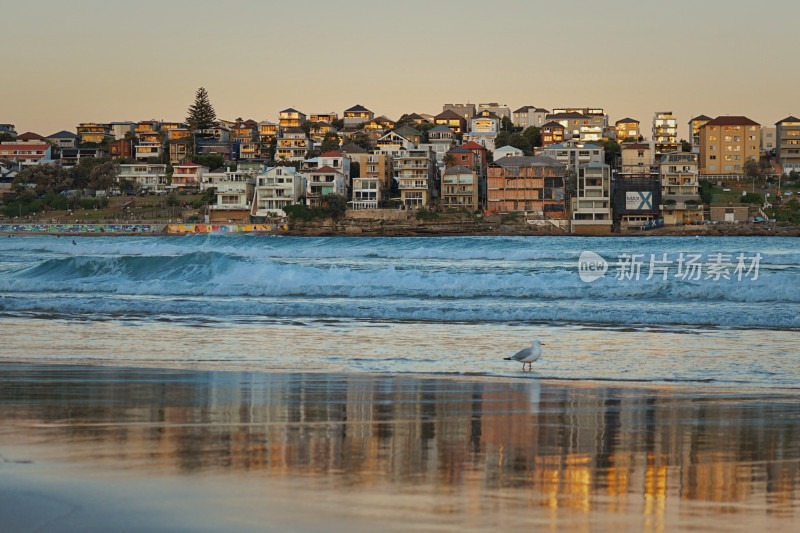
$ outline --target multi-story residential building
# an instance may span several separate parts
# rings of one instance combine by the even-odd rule
[[[429,205],[435,193],[435,181],[437,168],[433,154],[429,149],[414,148],[400,152],[393,157],[393,167],[394,177],[397,181],[402,203],[408,207],[414,208]]]
[[[258,130],[260,139],[262,143],[269,143],[278,138],[282,134],[281,127],[277,124],[273,123],[269,121],[263,121],[258,123]]]
[[[186,127],[179,128],[173,128],[161,130],[165,133],[166,138],[170,141],[176,141],[190,137],[191,131]]]
[[[109,124],[111,133],[116,140],[122,139],[128,137],[134,133],[136,125],[135,123],[128,121],[123,121],[121,122],[112,122]]]
[[[51,146],[45,142],[40,143],[32,142],[18,142],[0,143],[0,159],[6,159],[15,163],[16,169],[18,171],[28,167],[37,165],[41,163],[48,163],[52,162]]]
[[[109,156],[111,159],[134,158],[135,154],[134,139],[129,138],[127,139],[120,139],[109,143],[108,148]]]
[[[241,141],[238,145],[238,160],[256,160],[265,158],[265,155],[261,143],[252,141]]]
[[[287,205],[297,204],[306,191],[306,176],[289,166],[267,167],[255,177],[255,195],[252,208],[251,215],[255,217],[286,216],[284,209]]]
[[[347,192],[347,180],[341,169],[336,169],[327,165],[325,165],[305,173],[306,179],[306,204],[309,206],[317,206],[321,205],[321,200],[323,196],[333,194],[346,196]]]
[[[36,133],[32,132],[26,132],[17,136],[14,142],[22,142],[33,143],[40,144],[48,142],[44,137]]]
[[[344,111],[343,115],[343,119],[345,127],[357,127],[364,123],[374,119],[374,113],[363,106],[358,104]]]
[[[604,126],[604,117],[593,115],[585,115],[580,113],[570,112],[563,112],[559,113],[552,113],[546,116],[547,122],[556,122],[560,124],[565,128],[563,134],[565,140],[576,138],[580,139],[582,135],[585,137],[595,137],[599,134],[601,138]]]
[[[77,148],[66,148],[61,150],[61,156],[60,158],[61,166],[67,168],[77,166],[81,159],[90,158],[104,158],[108,157],[108,152],[102,148],[96,147],[79,147]]]
[[[461,165],[457,165],[449,168],[445,171],[442,177],[441,194],[441,204],[443,208],[461,208],[473,211],[479,208],[478,197],[478,192],[479,186],[477,173],[469,167]]]
[[[17,137],[17,132],[14,124],[6,123],[0,123],[0,133],[4,133],[13,137]]]
[[[482,112],[487,112],[492,113],[498,117],[501,122],[503,118],[507,118],[511,121],[511,111],[509,107],[504,104],[502,105],[495,102],[490,103],[482,103],[478,104],[476,112],[479,114]]]
[[[594,162],[578,166],[578,170],[575,195],[571,199],[571,233],[585,233],[598,234],[611,232],[613,221],[611,203],[611,177],[610,166],[603,163]]]
[[[790,116],[776,123],[775,127],[776,131],[776,151],[777,161],[781,167],[783,174],[788,174],[794,171],[800,173],[800,119]]]
[[[774,150],[777,154],[777,144],[776,139],[777,127],[762,127],[761,132],[761,142],[760,147],[762,153],[773,153]]]
[[[77,133],[80,138],[80,143],[91,143],[100,144],[107,140],[112,140],[115,138],[111,133],[111,128],[110,124],[98,123],[80,123],[77,128]]]
[[[246,122],[237,122],[230,128],[231,136],[231,141],[235,143],[252,142],[253,138],[256,133],[256,129],[250,126],[250,121]]]
[[[279,112],[279,125],[283,128],[296,128],[300,127],[300,124],[306,120],[306,115],[299,111],[293,108],[289,108]]]
[[[652,140],[655,144],[655,150],[658,155],[669,152],[677,151],[680,147],[677,137],[677,121],[670,110],[656,113],[653,119],[652,136]]]
[[[395,131],[392,131],[380,137],[376,142],[377,150],[378,150],[384,153],[393,154],[406,150],[412,149],[416,147],[416,143]]]
[[[693,118],[689,121],[689,130],[691,141],[692,147],[692,151],[699,152],[700,140],[700,128],[709,121],[712,119],[704,115],[700,115]]]
[[[171,164],[180,163],[186,161],[190,158],[193,148],[193,144],[191,140],[187,138],[169,143],[169,159]]]
[[[278,139],[276,154],[276,160],[299,161],[304,160],[308,151],[313,149],[314,143],[302,129],[295,127],[288,127],[284,129],[283,135]]]
[[[395,127],[396,123],[392,120],[385,116],[380,116],[360,125],[365,130],[374,130],[379,132],[383,132],[391,129]]]
[[[251,172],[226,171],[222,179],[214,183],[216,200],[214,204],[209,206],[211,221],[236,221],[249,222],[255,181],[255,174]],[[205,175],[207,180],[210,173]]]
[[[156,141],[140,141],[135,144],[134,151],[134,157],[138,160],[144,161],[151,158],[160,158],[163,152],[163,143]]]
[[[703,207],[699,194],[699,175],[698,154],[693,152],[674,152],[662,155],[659,165],[659,171],[661,183],[661,212],[664,224],[671,225],[683,224],[694,221],[699,221],[703,219]]]
[[[475,155],[473,151],[461,146],[458,146],[448,151],[446,155],[452,157],[452,162],[446,166],[465,166],[471,169],[475,170]]]
[[[338,119],[338,114],[334,112],[327,113],[323,113],[311,114],[309,120],[312,122],[319,122],[332,123]]]
[[[76,148],[79,139],[79,135],[63,130],[47,137],[47,141],[58,148]]]
[[[428,145],[435,155],[440,174],[444,170],[445,162],[444,162],[447,152],[455,146],[456,137],[454,132],[445,126],[438,125],[431,129],[428,133],[429,141]],[[424,145],[419,146],[424,147]]]
[[[523,150],[509,145],[504,146],[493,150],[493,155],[495,159],[499,159],[505,157],[520,157],[524,155]]]
[[[501,118],[491,111],[484,110],[479,112],[471,121],[470,132],[464,136],[464,140],[474,142],[484,147],[488,150],[494,150],[495,147],[494,142],[500,130],[501,124]]]
[[[631,118],[625,118],[615,122],[615,139],[618,144],[622,144],[627,139],[632,139],[632,142],[638,142],[640,134],[639,127],[639,121]]]
[[[475,104],[471,104],[444,104],[442,109],[442,113],[450,111],[458,115],[463,118],[464,122],[463,123],[465,127],[469,122],[475,114],[476,110]]]
[[[194,163],[184,163],[173,166],[173,171],[171,184],[171,188],[176,189],[200,189],[203,182],[205,174],[210,171],[208,167]]]
[[[448,127],[458,136],[463,135],[467,130],[467,121],[462,115],[450,110],[446,110],[434,117],[434,123],[437,125],[442,125]]]
[[[351,158],[339,151],[334,150],[320,154],[317,158],[319,167],[328,166],[340,172],[344,175],[345,186],[350,187]]]
[[[524,106],[512,112],[512,121],[514,126],[523,128],[524,129],[528,127],[537,127],[541,128],[546,122],[546,117],[550,112],[545,109],[532,106]]]
[[[341,151],[354,163],[358,164],[358,175],[352,178],[353,188],[352,208],[357,209],[376,208],[380,202],[388,199],[391,186],[391,173],[390,156],[383,152],[369,153],[355,145],[350,144],[342,147]]]
[[[138,163],[134,164],[120,164],[118,178],[119,182],[127,181],[136,183],[142,188],[151,192],[165,192],[167,185],[166,164],[158,164]]]
[[[138,139],[142,139],[142,134],[154,134],[160,132],[160,122],[153,120],[148,121],[143,121],[139,122],[135,125],[134,134]]]
[[[505,157],[494,162],[488,169],[488,197],[487,202],[488,210],[501,213],[524,212],[530,217],[542,219],[557,219],[567,221],[566,198],[566,168],[555,160],[545,156]]]
[[[474,155],[473,160],[473,167],[478,173],[480,178],[485,178],[488,164],[488,156],[486,148],[474,142],[470,141],[464,143],[459,147],[472,151]]]
[[[568,173],[577,173],[578,166],[594,162],[599,163],[604,163],[605,153],[604,149],[597,145],[572,141],[567,141],[561,144],[553,145],[547,147],[542,150],[542,155],[553,159],[565,167]]]
[[[700,174],[704,176],[720,178],[730,177],[735,178],[743,176],[745,163],[749,160],[757,160],[760,156],[760,124],[744,116],[720,116],[704,124],[700,129]]]
[[[565,140],[564,135],[565,129],[564,125],[559,122],[553,121],[549,121],[543,125],[541,130],[542,146],[547,147],[556,144],[560,144]]]
[[[624,174],[650,174],[653,170],[655,163],[655,151],[653,145],[649,143],[634,143],[625,145],[621,148],[619,173]]]
[[[605,113],[603,108],[589,107],[566,107],[562,108],[555,108],[552,110],[552,114],[568,114],[575,113],[590,117],[594,122],[592,123],[598,123],[603,127],[608,126],[608,115]]]

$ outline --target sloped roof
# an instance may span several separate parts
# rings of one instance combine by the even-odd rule
[[[776,125],[788,122],[800,122],[800,119],[797,118],[793,116],[790,116],[780,121],[775,123]]]
[[[548,119],[560,118],[561,119],[571,119],[569,118],[579,119],[586,118],[586,115],[579,113],[571,112],[566,113],[559,113],[546,115]]]
[[[301,112],[293,108],[288,108],[286,109],[279,112],[281,113],[301,113]]]
[[[448,127],[444,125],[441,124],[434,127],[429,130],[429,133],[434,132],[446,132],[453,133],[453,131]]]
[[[417,136],[421,136],[422,134],[420,131],[410,126],[405,125],[394,131],[399,135],[404,136],[410,135]]]
[[[475,141],[470,141],[461,145],[461,147],[467,149],[471,151],[474,150],[485,150],[485,147],[481,146],[480,144],[473,142]]]
[[[439,114],[434,117],[434,119],[458,119],[465,120],[464,117],[455,112],[451,110],[446,110]]]
[[[326,165],[320,168],[316,169],[315,169],[310,173],[315,174],[321,174],[323,173],[327,174],[332,173],[340,173],[342,172],[338,169],[333,168],[328,165]]]
[[[356,154],[364,154],[369,153],[368,151],[359,146],[354,143],[350,142],[345,144],[340,147],[340,151],[343,153]]]
[[[543,124],[542,128],[547,127],[556,127],[564,129],[563,128],[565,127],[563,125],[555,121],[550,121],[544,124]]]
[[[420,115],[416,113],[412,113],[408,115],[407,114],[407,119],[412,120],[426,120],[425,118]]]
[[[720,116],[707,122],[706,125],[715,126],[732,126],[736,125],[743,126],[760,126],[760,124],[744,116]]]
[[[64,138],[77,139],[80,137],[76,134],[65,130],[63,130],[49,136],[48,138]]]
[[[520,149],[512,146],[510,145],[505,145],[505,146],[498,148],[495,149],[495,153],[496,151],[505,150],[509,150],[518,151],[522,152],[523,150]]]
[[[626,123],[634,123],[638,124],[641,123],[637,120],[630,118],[624,118],[624,119],[617,120],[615,124]]]
[[[472,169],[464,165],[456,165],[446,169],[445,174],[454,174],[473,173]]]
[[[534,109],[535,111],[536,107],[534,106],[523,106],[513,112],[516,113],[526,112],[531,109]]]
[[[339,151],[333,150],[334,151],[329,151],[321,154],[317,157],[342,157],[343,154]]]
[[[698,120],[704,120],[708,121],[712,118],[705,115],[700,115],[691,119],[690,122]]]
[[[647,149],[651,149],[651,146],[647,144],[637,143],[633,143],[631,144],[625,145],[621,148],[624,150],[636,149],[637,150]]]
[[[46,139],[39,134],[32,132],[26,132],[17,136],[16,139],[18,141],[43,141]]]
[[[472,153],[472,151],[468,149],[461,146],[452,149],[447,152],[448,153]]]
[[[565,167],[555,159],[545,156],[539,155],[537,156],[508,156],[501,158],[494,162],[497,165],[505,167],[506,166],[522,166],[531,167],[536,166]]]
[[[10,143],[0,144],[0,149],[7,150],[24,150],[26,151],[34,149],[37,150],[44,150],[48,149],[51,145],[44,143],[40,144],[27,142],[28,143],[21,143],[12,142]]]
[[[344,111],[346,112],[370,112],[370,110],[359,104],[356,105],[346,110]]]

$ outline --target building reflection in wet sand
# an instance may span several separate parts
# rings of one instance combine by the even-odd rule
[[[3,365],[0,388],[0,447],[14,458],[90,465],[92,469],[121,470],[138,475],[254,475],[265,481],[312,480],[315,488],[459,496],[457,509],[442,503],[436,513],[458,512],[473,516],[504,514],[506,509],[537,508],[555,518],[590,512],[642,517],[647,529],[662,529],[666,515],[685,521],[699,515],[739,514],[744,517],[796,518],[800,472],[800,398],[713,394],[676,389],[641,389],[543,383],[533,380],[513,382],[318,374],[274,374],[19,366]]]

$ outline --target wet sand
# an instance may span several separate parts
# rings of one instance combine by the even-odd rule
[[[739,393],[725,389],[556,382],[531,377],[512,379],[483,377],[451,379],[360,374],[173,370],[1,363],[0,370],[0,523],[3,531],[438,531],[525,531],[547,529],[562,531],[795,531],[800,498],[800,396]]]

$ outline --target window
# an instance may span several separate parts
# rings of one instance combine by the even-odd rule
[[[716,160],[717,158],[717,156],[715,155],[710,155],[709,158],[711,160]]]

